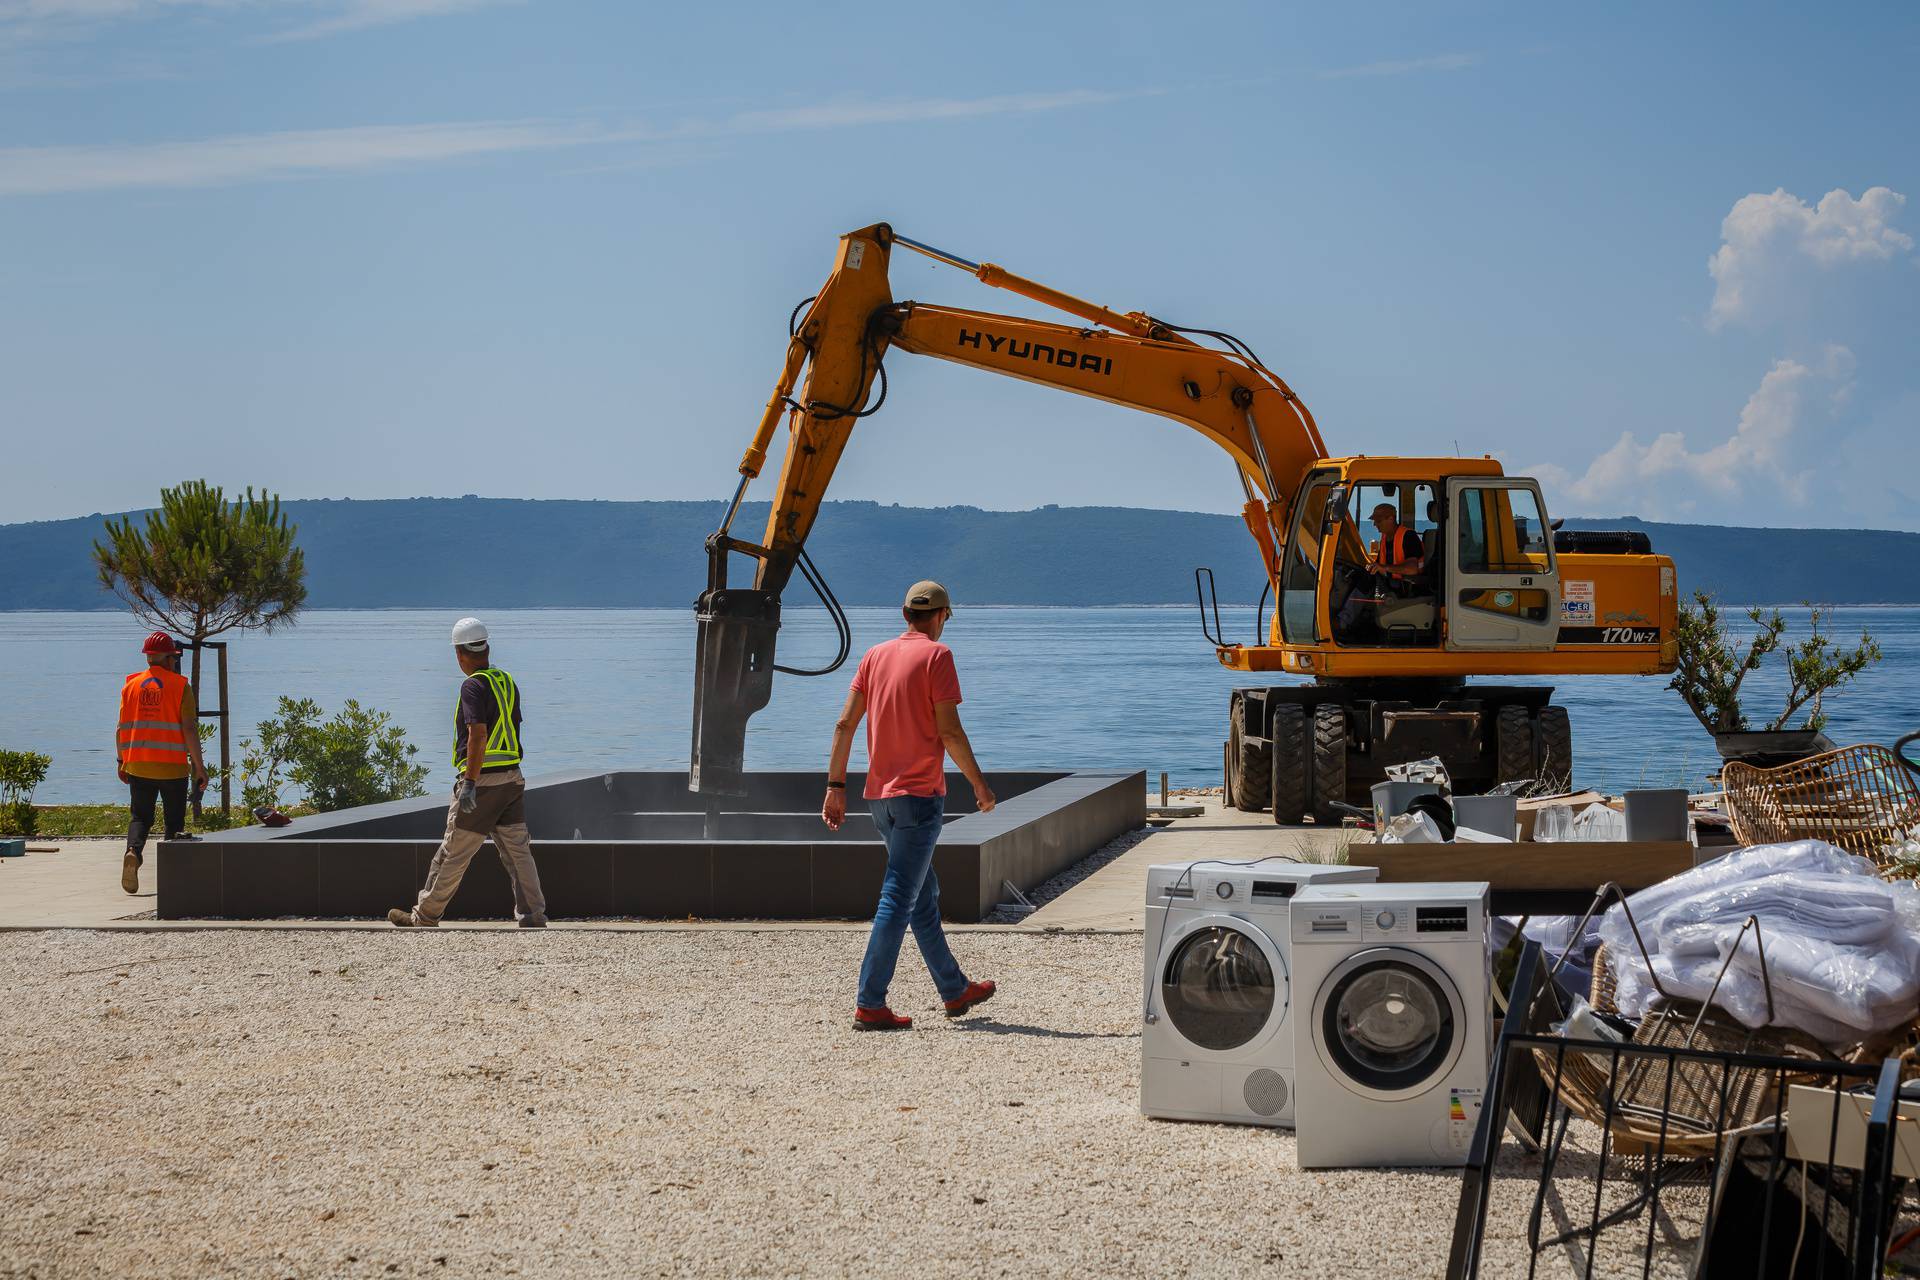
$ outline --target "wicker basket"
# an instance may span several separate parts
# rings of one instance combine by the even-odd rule
[[[1795,1077],[1772,1068],[1730,1068],[1717,1073],[1698,1061],[1670,1062],[1641,1058],[1621,1068],[1610,1051],[1596,1046],[1570,1044],[1564,1051],[1537,1047],[1532,1050],[1543,1081],[1575,1115],[1609,1130],[1614,1149],[1623,1155],[1662,1155],[1678,1158],[1706,1158],[1717,1154],[1729,1135],[1775,1121],[1784,1088]],[[1784,1027],[1747,1028],[1709,1003],[1679,999],[1662,989],[1623,893],[1612,885],[1604,886],[1574,932],[1579,937],[1587,920],[1610,895],[1619,901],[1661,1000],[1637,1024],[1631,1038],[1635,1044],[1817,1061],[1832,1057],[1809,1035]],[[1588,1002],[1598,1012],[1618,1017],[1616,968],[1603,944],[1595,952]],[[1771,1010],[1772,998],[1759,922],[1751,916],[1733,945],[1736,951],[1751,929]]]
[[[1722,775],[1727,806],[1737,840],[1746,846],[1805,839],[1821,839],[1874,861],[1885,871],[1891,868],[1891,853],[1920,822],[1920,785],[1913,770],[1890,748],[1869,744],[1851,746],[1779,767],[1763,769],[1736,762],[1725,764]]]

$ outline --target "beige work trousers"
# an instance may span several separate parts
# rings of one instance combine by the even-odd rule
[[[438,923],[456,892],[473,857],[490,836],[513,887],[515,919],[545,918],[546,908],[524,815],[524,776],[518,768],[482,773],[478,785],[476,811],[463,815],[457,800],[450,802],[445,836],[435,855],[413,913],[422,922]]]

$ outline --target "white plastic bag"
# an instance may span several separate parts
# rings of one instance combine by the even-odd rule
[[[1590,1004],[1583,998],[1576,997],[1565,1019],[1552,1025],[1550,1029],[1553,1033],[1570,1039],[1616,1043],[1623,1042],[1624,1038],[1617,1030],[1600,1019]]]
[[[1911,1022],[1920,996],[1920,890],[1879,881],[1872,863],[1823,842],[1802,841],[1745,849],[1632,896],[1628,902],[1652,960],[1651,977],[1619,905],[1608,910],[1599,929],[1617,971],[1616,998],[1623,1015],[1638,1018],[1659,998],[1652,977],[1673,997],[1716,1003],[1746,1026],[1780,1025],[1797,1028],[1832,1046]],[[1759,921],[1759,940],[1742,926],[1750,915]]]
[[[1431,816],[1423,812],[1413,812],[1399,815],[1390,820],[1379,836],[1379,843],[1446,843],[1443,835]]]

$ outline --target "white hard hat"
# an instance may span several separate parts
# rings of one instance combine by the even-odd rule
[[[479,619],[472,617],[463,617],[453,625],[451,636],[451,644],[476,652],[487,647],[488,635],[486,627]]]

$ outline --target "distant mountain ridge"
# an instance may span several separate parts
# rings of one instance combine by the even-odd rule
[[[296,500],[284,503],[307,556],[311,608],[445,607],[452,608],[689,606],[705,584],[704,540],[722,517],[721,502],[535,500],[470,498]],[[1052,506],[1016,512],[832,502],[825,505],[808,549],[845,605],[895,605],[905,585],[927,575],[943,580],[961,603],[1073,606],[1192,603],[1197,565],[1216,570],[1222,603],[1251,603],[1262,588],[1252,541],[1238,516],[1130,508]],[[1683,590],[1705,588],[1727,601],[1920,604],[1920,534],[1895,531],[1771,529],[1657,523],[1625,518],[1568,520],[1569,528],[1633,528],[1647,531],[1656,550],[1674,558]],[[89,553],[106,517],[0,525],[0,610],[83,610],[117,607],[98,586]],[[757,539],[768,512],[765,503],[745,505],[735,528]],[[812,602],[805,584],[796,582],[786,597],[794,606]]]

